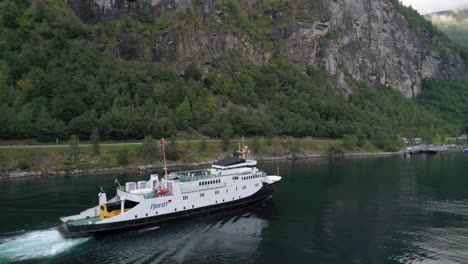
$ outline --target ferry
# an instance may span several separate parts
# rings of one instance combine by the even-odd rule
[[[127,182],[122,186],[117,182],[116,196],[108,200],[105,192],[101,190],[99,194],[99,204],[78,214],[60,218],[60,224],[58,229],[62,236],[67,238],[74,237],[101,235],[122,231],[157,226],[163,223],[236,209],[240,209],[263,204],[271,200],[276,185],[281,180],[280,176],[268,175],[257,168],[257,161],[246,158],[247,148],[241,141],[243,145],[239,144],[239,152],[240,156],[215,162],[210,168],[198,170],[167,173],[167,165],[164,153],[164,177],[160,177],[156,174],[150,175],[149,181]],[[160,141],[164,152],[164,141]]]

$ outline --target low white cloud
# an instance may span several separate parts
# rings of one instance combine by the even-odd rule
[[[422,14],[426,14],[440,11],[453,10],[468,8],[468,0],[402,0],[403,4],[408,6],[410,5],[417,10]]]

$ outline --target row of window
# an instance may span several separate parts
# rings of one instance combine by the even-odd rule
[[[242,180],[246,180],[250,179],[259,178],[261,177],[261,174],[258,174],[250,176],[242,177]]]
[[[221,183],[221,180],[219,179],[215,180],[207,181],[199,182],[199,186],[202,186],[212,184],[216,184]]]

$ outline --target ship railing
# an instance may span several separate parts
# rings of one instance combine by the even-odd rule
[[[121,197],[123,197],[127,200],[130,200],[138,202],[145,198],[144,197],[145,193],[137,194],[132,193],[128,192],[125,190],[125,186],[119,186],[121,187],[117,187],[117,195]]]
[[[94,207],[93,207],[81,212],[80,214],[71,216],[63,217],[59,219],[63,222],[65,222],[78,220],[85,219],[91,217],[95,217],[99,216],[99,205]]]

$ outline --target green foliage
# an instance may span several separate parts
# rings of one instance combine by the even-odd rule
[[[169,144],[168,143],[165,147],[166,154],[166,158],[170,160],[176,160],[180,159],[180,155],[177,149],[176,140],[175,142],[175,137],[171,137]]]
[[[301,149],[300,146],[300,145],[298,140],[293,140],[289,142],[289,149],[291,153],[299,153]]]
[[[448,11],[431,14],[424,16],[429,20],[454,41],[459,43],[468,49],[468,24],[467,17],[468,19],[468,14],[467,10],[458,10],[456,11]]]
[[[177,107],[176,112],[176,118],[177,128],[180,130],[186,130],[192,126],[192,113],[191,111],[189,102],[187,98],[186,98],[183,103],[182,103]]]
[[[430,20],[425,18],[419,14],[417,10],[413,9],[411,6],[407,7],[398,0],[391,0],[392,3],[401,14],[407,19],[409,23],[413,28],[415,33],[419,35],[422,38],[431,40],[436,38],[440,44],[435,44],[438,42],[428,42],[434,49],[438,50],[443,57],[448,58],[447,49],[448,48],[460,53],[461,57],[467,62],[468,57],[467,54],[467,50],[457,43],[452,41],[433,24]]]
[[[19,161],[17,165],[18,166],[16,167],[22,171],[28,170],[29,169],[29,165],[27,161],[23,159]]]
[[[69,146],[68,152],[69,158],[71,161],[73,163],[79,154],[80,153],[79,144],[79,139],[77,136],[73,135],[72,135],[68,142]]]
[[[145,136],[141,149],[140,154],[145,160],[150,161],[156,161],[159,155],[158,149],[160,147],[158,146],[158,142],[148,135],[149,136]]]
[[[327,153],[331,156],[343,156],[345,152],[345,151],[342,145],[335,144],[331,144],[328,148]]]
[[[261,149],[261,146],[260,141],[258,137],[256,137],[251,141],[251,145],[250,146],[253,152],[254,153],[258,153],[256,154],[260,153]]]
[[[229,150],[230,144],[230,140],[228,136],[223,136],[222,139],[222,150],[225,151],[225,152]]]
[[[358,143],[359,141],[357,137],[353,135],[344,135],[343,140],[343,147],[347,150],[354,151],[358,147]]]
[[[138,58],[138,44],[146,39],[132,38],[113,43],[121,32],[138,32],[135,36],[166,29],[174,23],[172,16],[163,15],[153,20],[145,16],[89,25],[82,23],[62,1],[50,3],[39,0],[34,9],[24,5],[19,0],[0,4],[0,32],[3,37],[0,46],[0,138],[7,139],[35,138],[41,141],[54,141],[76,135],[81,138],[90,138],[96,128],[103,140],[171,136],[181,131],[196,131],[210,137],[223,139],[223,149],[229,149],[229,139],[237,135],[268,137],[270,143],[273,136],[342,138],[345,134],[357,136],[357,146],[364,147],[367,139],[374,142],[379,149],[395,148],[396,135],[412,138],[418,136],[431,140],[437,135],[453,135],[461,132],[462,126],[468,122],[468,81],[448,82],[424,81],[422,95],[416,99],[410,99],[391,89],[370,87],[367,83],[348,81],[353,88],[352,96],[345,97],[338,93],[326,73],[311,66],[307,67],[305,75],[298,66],[284,59],[272,60],[264,66],[250,65],[234,69],[236,74],[229,77],[215,69],[204,78],[194,64],[188,64],[184,76],[154,63],[118,60],[98,52],[91,39],[97,39],[117,47],[131,58]],[[228,14],[225,18],[227,30],[242,28],[255,39],[264,39],[272,28],[269,22],[250,14],[240,1],[218,0],[217,4]],[[415,16],[414,24],[431,30],[430,25],[418,20],[413,11],[406,10],[408,16]],[[281,1],[269,0],[260,2],[260,6],[272,8]],[[171,151],[168,143],[168,152],[172,151],[172,159],[179,159],[175,144]],[[5,19],[13,16],[17,19]]]
[[[206,140],[204,139],[202,139],[199,144],[199,150],[201,153],[205,153],[207,151],[208,145]]]
[[[125,166],[129,164],[129,160],[128,151],[127,149],[123,150],[120,150],[116,152],[116,159],[118,164],[122,166]]]
[[[92,145],[93,153],[94,155],[98,155],[100,150],[100,142],[99,133],[98,129],[95,128],[90,136],[90,142]]]
[[[4,164],[4,157],[3,153],[0,152],[0,171],[3,171],[5,167]]]
[[[359,148],[363,148],[366,144],[366,140],[367,140],[366,136],[361,129],[358,129],[356,133],[357,141],[357,145]]]

